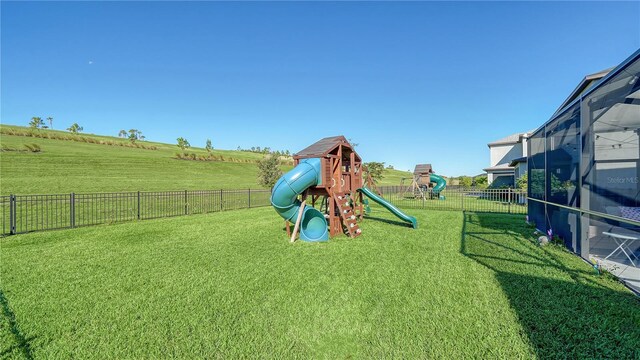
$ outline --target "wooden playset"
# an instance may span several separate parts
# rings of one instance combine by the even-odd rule
[[[403,197],[408,198],[425,198],[425,195],[433,185],[430,180],[430,176],[433,172],[432,164],[417,164],[414,169],[413,176],[409,178],[401,178],[401,185],[404,189],[403,193]],[[410,181],[408,185],[406,183],[407,179]]]
[[[320,210],[324,212],[329,224],[329,233],[331,237],[341,234],[346,230],[346,234],[351,237],[357,237],[362,233],[357,223],[364,215],[363,195],[355,190],[363,187],[363,170],[362,160],[353,147],[344,136],[336,136],[322,139],[293,155],[294,167],[299,164],[302,159],[321,158],[321,165],[322,181],[317,185],[308,188],[301,194],[303,203],[310,196],[311,206],[315,207],[319,200]],[[285,221],[288,234],[290,229],[289,222]]]
[[[436,175],[432,168],[431,164],[419,164],[415,166],[413,178],[401,178],[401,187],[404,187],[403,197],[408,198],[423,198],[436,199],[441,198],[440,193],[446,186],[446,181],[444,177]],[[410,180],[409,185],[405,185],[405,180]]]
[[[326,241],[331,237],[345,233],[354,239],[362,233],[358,223],[369,210],[367,200],[372,200],[416,229],[418,225],[416,218],[406,214],[382,197],[370,176],[364,176],[365,168],[360,157],[349,143],[344,136],[335,136],[322,139],[294,155],[294,168],[282,176],[273,187],[270,200],[274,209],[285,221],[285,227],[292,243],[299,229],[300,240],[313,242]],[[291,232],[291,223],[295,226]]]

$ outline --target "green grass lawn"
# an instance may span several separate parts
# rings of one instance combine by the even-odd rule
[[[420,226],[416,231],[396,221],[391,215],[375,207],[371,218],[362,222],[363,235],[356,239],[341,237],[319,244],[288,243],[281,220],[270,207],[13,236],[1,239],[0,285],[1,293],[0,353],[7,358],[203,358],[348,358],[577,358],[638,358],[640,346],[640,305],[638,299],[613,279],[596,275],[588,265],[558,246],[540,248],[530,241],[532,229],[524,225],[521,216],[414,210],[407,211],[418,218]]]
[[[150,142],[141,142],[145,145],[158,147],[152,150],[71,141],[0,134],[0,142],[3,147],[21,150],[25,149],[25,144],[38,144],[43,152],[35,153],[24,151],[1,151],[0,156],[0,194],[80,193],[97,192],[186,190],[259,188],[257,181],[258,170],[255,162],[264,155],[254,153],[228,150],[214,150],[213,155],[224,157],[225,161],[195,161],[174,159],[175,154],[180,150],[176,145]],[[407,176],[405,172],[394,170],[385,170],[385,177],[382,184],[398,184],[400,176]],[[84,136],[106,141],[126,142],[126,140],[112,137],[81,134]],[[192,148],[187,152],[204,155],[208,153],[201,148]],[[23,127],[2,125],[0,128],[24,131]],[[48,130],[38,130],[42,133],[60,134],[64,132]],[[283,171],[289,170],[292,166],[282,166]]]

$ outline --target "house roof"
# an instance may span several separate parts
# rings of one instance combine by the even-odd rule
[[[526,163],[527,161],[527,157],[518,157],[520,158],[513,159],[509,164],[510,167],[514,167],[515,166],[519,163]]]
[[[294,154],[294,156],[299,158],[318,157],[323,157],[327,155],[336,148],[341,145],[345,146],[355,153],[352,146],[344,136],[340,135],[340,136],[327,137],[320,140]],[[361,161],[361,158],[356,154],[356,159]]]
[[[506,164],[502,164],[495,166],[482,169],[488,173],[495,173],[499,172],[504,173],[514,172],[514,168],[510,166],[511,165],[504,163]]]
[[[512,134],[498,140],[488,143],[489,147],[497,145],[503,145],[514,144],[518,143],[522,141],[522,138],[524,138],[528,137],[531,132],[532,131],[527,131],[529,132],[524,132],[516,133]]]
[[[414,170],[414,174],[420,174],[433,173],[433,170],[431,164],[420,164],[416,165]]]

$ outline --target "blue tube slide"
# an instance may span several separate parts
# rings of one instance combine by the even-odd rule
[[[299,164],[293,169],[282,176],[276,183],[273,188],[271,196],[271,204],[279,215],[286,220],[295,223],[297,220],[301,203],[296,197],[309,187],[318,185],[322,183],[321,160],[318,158],[302,159]],[[322,213],[311,206],[305,206],[302,215],[302,219],[300,223],[300,239],[306,241],[314,242],[321,241],[327,241],[329,238],[326,219]]]

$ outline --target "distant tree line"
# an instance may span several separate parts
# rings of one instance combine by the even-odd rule
[[[142,131],[135,129],[131,129],[127,131],[123,129],[119,131],[118,136],[119,137],[128,139],[131,143],[135,143],[138,140],[144,141],[145,137],[142,133]]]
[[[46,119],[49,124],[50,125],[46,125],[44,121],[41,117],[32,117],[29,122],[29,127],[33,129],[53,129],[53,122],[54,118],[50,116],[46,118]],[[66,129],[68,131],[72,133],[77,134],[83,131],[83,127],[77,123],[73,123],[70,127]]]
[[[450,181],[457,180],[460,186],[464,188],[476,187],[481,188],[486,188],[488,183],[486,175],[481,175],[473,177],[464,175],[463,176],[453,177],[450,178]]]
[[[239,146],[238,145],[237,150],[238,151],[249,152],[263,154],[270,154],[275,156],[278,157],[282,156],[289,157],[293,154],[288,150],[278,150],[272,151],[271,147],[267,147],[261,148],[260,146],[254,147],[249,148],[251,149],[244,149]]]

